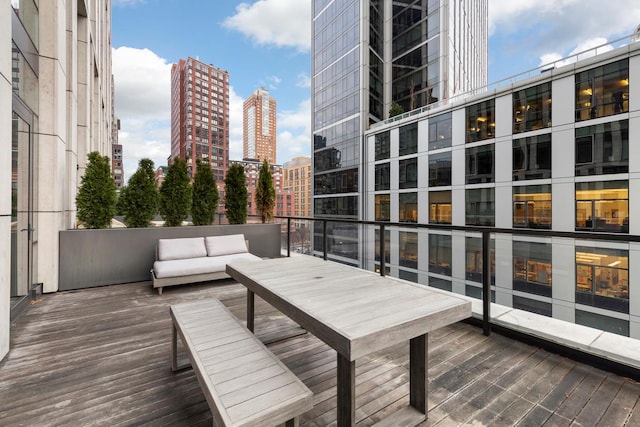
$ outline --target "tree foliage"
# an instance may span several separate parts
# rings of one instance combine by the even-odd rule
[[[390,118],[404,113],[404,110],[401,105],[395,102],[392,102],[389,112],[389,116]]]
[[[268,161],[264,158],[259,174],[255,195],[256,211],[260,214],[262,222],[263,223],[273,218],[276,199],[276,194],[270,167]]]
[[[141,228],[148,227],[151,221],[157,213],[158,199],[158,192],[155,184],[154,161],[145,158],[140,160],[136,172],[129,178],[127,186],[121,189],[118,204],[118,210],[124,217],[124,222],[127,227],[136,228]]]
[[[160,189],[160,199],[159,208],[160,214],[165,222],[165,226],[170,227],[180,226],[188,216],[192,201],[192,190],[187,165],[185,160],[177,158],[173,162],[168,168],[166,176]]]
[[[81,179],[81,184],[76,197],[77,213],[78,220],[82,222],[86,228],[95,229],[110,228],[112,219],[115,214],[116,196],[116,189],[111,170],[110,159],[106,156],[102,156],[97,152],[91,152],[88,156],[88,163],[84,175]]]
[[[209,162],[203,162],[196,160],[196,173],[194,177],[191,211],[193,223],[195,225],[209,225],[213,223],[217,209],[219,197],[218,193],[216,180]]]
[[[246,222],[247,214],[247,208],[248,194],[245,182],[244,166],[237,164],[233,164],[228,168],[225,179],[225,208],[227,218],[230,224],[242,224]]]

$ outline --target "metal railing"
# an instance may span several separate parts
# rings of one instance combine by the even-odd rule
[[[321,252],[324,260],[329,259],[327,240],[327,223],[352,224],[358,226],[370,226],[377,227],[381,236],[379,240],[380,265],[379,272],[382,277],[386,275],[386,244],[384,236],[385,231],[390,227],[405,229],[425,229],[445,231],[456,231],[476,233],[481,234],[482,242],[482,303],[483,307],[482,324],[484,334],[488,336],[491,332],[490,310],[491,304],[491,275],[490,267],[491,235],[506,234],[510,235],[544,237],[556,237],[595,241],[640,242],[640,236],[636,235],[578,231],[574,232],[569,232],[535,229],[510,229],[480,226],[458,226],[443,224],[423,224],[402,222],[394,223],[390,222],[370,221],[330,218],[275,216],[276,219],[286,220],[286,251],[288,258],[291,254],[291,227],[292,221],[309,221],[314,223],[322,222],[322,248],[312,248],[317,253]]]

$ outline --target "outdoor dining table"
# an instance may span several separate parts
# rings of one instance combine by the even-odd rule
[[[409,358],[410,394],[409,405],[383,420],[390,425],[418,424],[427,418],[428,366],[428,333],[471,316],[471,304],[462,298],[421,285],[311,256],[295,256],[244,263],[240,262],[227,265],[226,271],[229,275],[247,288],[247,328],[254,330],[254,299],[257,295],[337,351],[337,426],[355,426],[355,361],[359,358],[409,340]]]

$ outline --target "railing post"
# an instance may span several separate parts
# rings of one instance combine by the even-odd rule
[[[483,302],[483,332],[485,336],[489,336],[491,334],[490,319],[491,288],[490,286],[491,282],[490,271],[490,231],[482,231],[482,258],[483,290],[482,294]]]
[[[287,257],[290,257],[290,253],[291,237],[290,239],[291,233],[291,218],[289,217],[287,217]]]
[[[380,224],[380,245],[379,243],[380,249],[380,275],[384,277],[385,276],[386,262],[386,253],[385,230],[385,226],[384,224]]]
[[[325,220],[323,220],[323,259],[326,261],[328,259],[327,254],[327,221]]]

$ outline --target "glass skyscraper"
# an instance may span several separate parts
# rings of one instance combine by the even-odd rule
[[[488,0],[407,0],[403,1],[361,0],[313,0],[312,64],[313,189],[313,216],[347,219],[362,219],[362,207],[359,195],[366,177],[361,173],[363,134],[373,124],[388,118],[391,105],[397,104],[406,112],[485,86],[487,82]],[[329,228],[331,254],[348,262],[359,258],[358,232],[353,226],[332,224]],[[320,233],[316,233],[315,248],[321,248]]]

